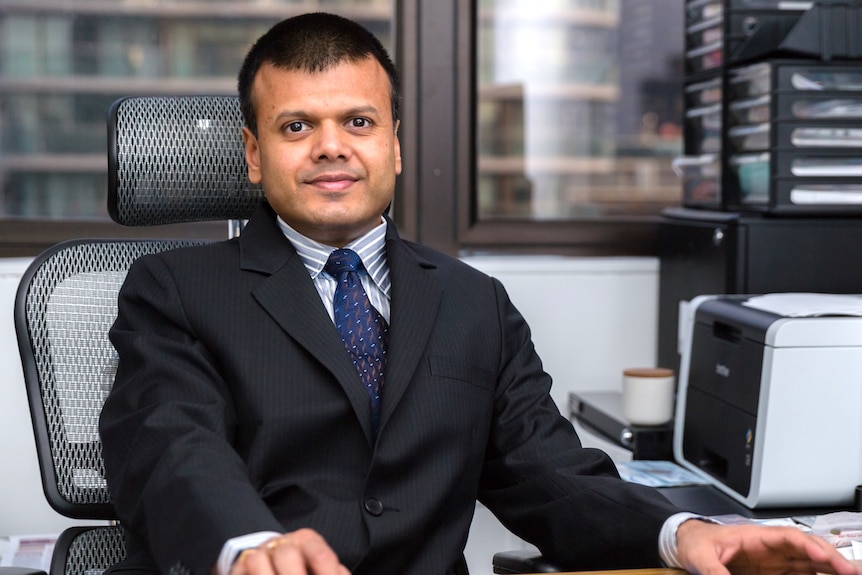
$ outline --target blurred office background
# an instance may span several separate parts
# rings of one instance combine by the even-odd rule
[[[662,207],[679,202],[679,185],[669,163],[681,148],[682,0],[500,0],[425,2],[413,0],[1,0],[0,5],[0,226],[0,256],[33,252],[40,232],[55,239],[59,227],[79,232],[83,223],[107,222],[105,113],[112,100],[131,94],[235,93],[235,73],[250,42],[278,19],[304,11],[329,10],[355,18],[375,32],[396,57],[405,74],[404,142],[421,162],[435,145],[450,151],[454,138],[461,147],[453,171],[457,197],[445,199],[464,216],[446,238],[421,233],[436,214],[422,211],[422,203],[453,191],[431,187],[417,170],[442,168],[412,162],[402,183],[405,199],[396,218],[413,236],[453,252],[476,247],[465,231],[486,229],[492,238],[479,241],[483,250],[512,243],[498,233],[507,225],[584,220],[589,226],[617,220],[657,214]],[[558,251],[590,243],[590,237],[561,233],[535,244],[553,244]],[[425,116],[433,116],[454,130],[425,137],[434,124]],[[444,98],[425,98],[431,90],[449,92]],[[644,249],[617,245],[620,254]],[[449,25],[450,36],[434,32]]]
[[[405,101],[400,134],[405,167],[392,213],[403,235],[442,249],[500,278],[533,328],[536,345],[555,381],[554,398],[565,413],[568,391],[616,388],[622,368],[655,362],[658,287],[658,214],[663,207],[680,204],[681,191],[670,161],[681,152],[683,0],[0,0],[0,362],[8,373],[0,381],[0,445],[7,452],[0,487],[0,534],[51,532],[69,523],[47,508],[41,495],[11,315],[11,305],[18,279],[32,256],[51,244],[71,237],[176,236],[223,238],[227,228],[220,223],[141,230],[123,228],[109,221],[105,206],[107,173],[105,117],[111,101],[128,94],[234,94],[236,71],[251,41],[278,20],[304,11],[329,10],[358,20],[375,32],[394,55],[403,74]],[[490,552],[517,544],[480,506],[467,557],[474,573],[490,572]],[[572,302],[563,310],[555,302],[561,294]],[[580,326],[574,333],[562,330],[565,323]]]

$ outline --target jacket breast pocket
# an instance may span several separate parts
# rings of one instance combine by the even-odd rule
[[[433,377],[436,377],[459,381],[488,391],[493,392],[496,386],[496,376],[495,372],[473,365],[469,365],[461,358],[442,356],[429,356],[429,363],[430,372]]]

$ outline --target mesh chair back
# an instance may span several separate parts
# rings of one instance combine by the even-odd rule
[[[113,382],[117,364],[116,354],[108,338],[108,331],[117,314],[117,293],[132,262],[139,256],[197,242],[157,240],[80,240],[58,244],[40,255],[25,272],[17,292],[14,318],[36,440],[44,490],[49,504],[65,516],[82,519],[112,519],[114,515],[105,479],[98,425],[99,413]]]
[[[117,101],[110,110],[108,124],[109,186],[108,211],[112,218],[123,225],[136,226],[215,220],[247,220],[263,196],[262,187],[248,182],[244,146],[241,133],[243,124],[238,98],[234,96],[153,96],[125,98]]]
[[[50,575],[100,575],[109,567],[116,564],[125,558],[124,531],[122,527],[114,525],[103,527],[73,527],[64,531],[57,540],[50,568]]]

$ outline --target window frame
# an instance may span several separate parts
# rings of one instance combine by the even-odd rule
[[[405,114],[402,123],[402,148],[405,166],[395,204],[397,220],[415,240],[453,254],[482,253],[547,253],[590,256],[657,255],[660,216],[612,216],[558,220],[512,220],[482,221],[478,219],[475,201],[477,160],[475,111],[477,97],[476,66],[477,0],[399,0],[396,10],[398,20],[397,57],[405,84]]]

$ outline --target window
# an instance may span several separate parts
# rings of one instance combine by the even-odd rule
[[[655,23],[656,3],[618,0],[537,3],[497,0],[482,2],[477,19],[477,135],[478,151],[476,212],[480,220],[523,218],[542,220],[657,212],[657,208],[675,201],[679,195],[678,181],[670,168],[670,157],[681,151],[681,74],[678,68],[681,42]],[[663,16],[680,20],[676,11]]]
[[[420,8],[416,88],[422,94],[417,115],[420,138],[417,204],[422,215],[417,224],[421,240],[457,251],[507,250],[599,254],[655,253],[658,215],[663,207],[679,204],[682,186],[670,167],[673,157],[681,153],[683,10],[683,0],[454,0]],[[456,79],[452,91],[445,89],[448,74]],[[450,54],[441,54],[439,46],[453,46]]]

